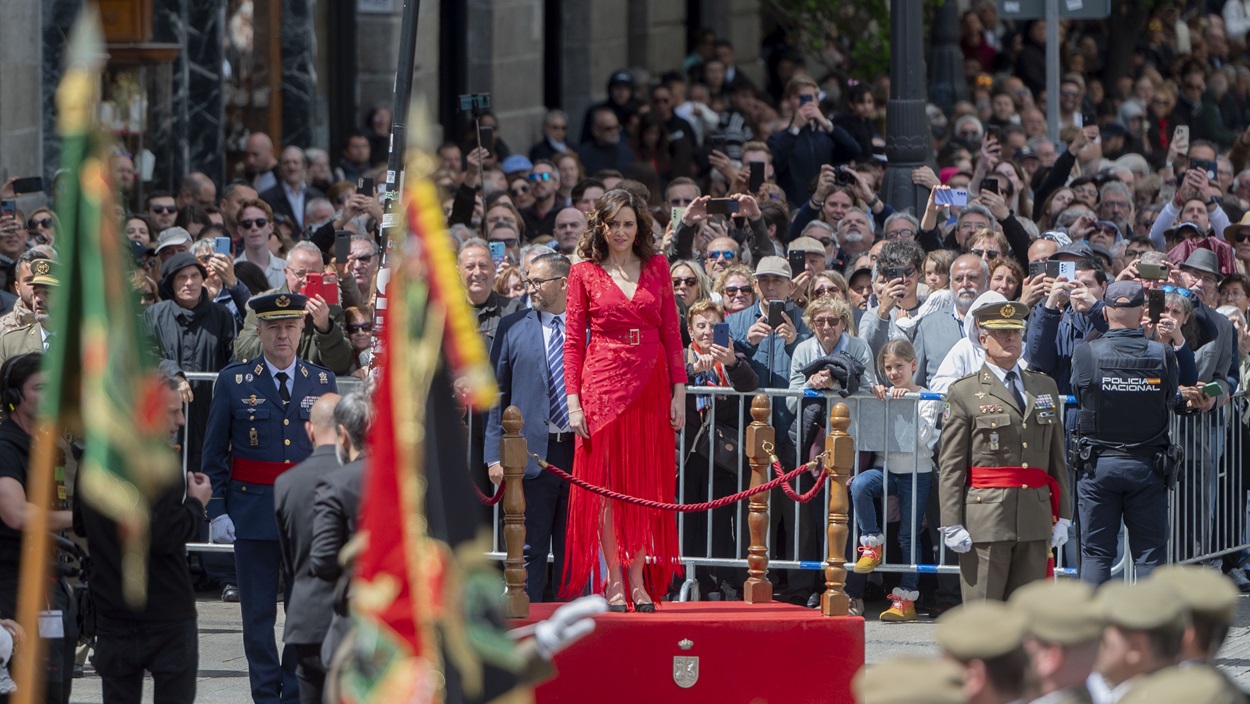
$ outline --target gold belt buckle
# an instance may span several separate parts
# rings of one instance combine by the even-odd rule
[[[635,346],[640,345],[640,330],[635,328],[628,331],[628,344]]]

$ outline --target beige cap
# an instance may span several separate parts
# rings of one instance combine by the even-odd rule
[[[963,669],[948,660],[928,659],[912,656],[900,656],[862,669],[854,678],[852,686],[857,701],[861,704],[962,704],[965,700],[963,689]]]
[[[787,253],[797,252],[812,253],[823,255],[825,254],[825,247],[815,238],[808,236],[800,236],[789,243],[787,249]]]
[[[1027,632],[1028,620],[1025,614],[1010,608],[1002,602],[982,601],[963,605],[947,611],[937,621],[936,638],[940,646],[953,657],[961,661],[999,657],[1020,647]]]
[[[1095,598],[1094,589],[1088,584],[1074,580],[1044,580],[1031,583],[1013,592],[1007,604],[1028,617],[1028,634],[1046,643],[1068,646],[1080,645],[1099,639],[1104,627],[1103,615]]]
[[[1188,704],[1234,704],[1245,700],[1228,680],[1213,668],[1205,665],[1186,665],[1166,668],[1143,678],[1141,682],[1136,684],[1119,700],[1121,704],[1172,704],[1179,701]]]
[[[1187,612],[1182,599],[1173,589],[1160,581],[1147,580],[1133,585],[1122,582],[1108,582],[1099,589],[1098,598],[1107,624],[1130,630],[1152,631],[1157,630],[1181,630],[1185,627]]]
[[[1160,581],[1175,591],[1189,611],[1206,619],[1214,620],[1230,626],[1234,620],[1240,592],[1230,579],[1210,568],[1191,565],[1168,565],[1157,569],[1151,573],[1150,580]]]

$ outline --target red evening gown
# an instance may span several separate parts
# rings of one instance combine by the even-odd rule
[[[593,484],[635,497],[666,502],[674,501],[676,469],[675,436],[669,421],[672,384],[686,382],[677,312],[666,259],[658,254],[643,264],[636,292],[629,300],[605,270],[593,261],[574,264],[569,277],[565,358],[566,392],[579,394],[590,437],[576,441],[573,474]],[[675,576],[682,574],[675,514],[614,501],[612,510],[619,560],[625,575],[637,552],[644,551],[649,559],[645,572],[645,586],[653,601],[659,603]],[[603,593],[607,576],[600,568],[600,532],[605,498],[574,487],[569,497],[567,545],[562,596],[570,599],[582,594],[589,583],[594,593]]]

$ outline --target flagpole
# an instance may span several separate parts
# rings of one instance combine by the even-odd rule
[[[49,587],[49,516],[54,480],[56,452],[55,439],[60,431],[56,420],[39,422],[36,430],[27,501],[35,507],[26,511],[26,520],[24,524],[18,600],[18,621],[27,635],[16,661],[16,678],[17,690],[13,696],[12,704],[36,704],[42,702],[46,676],[39,668],[44,662],[45,640],[39,637],[39,614]],[[66,647],[77,645],[67,643]]]

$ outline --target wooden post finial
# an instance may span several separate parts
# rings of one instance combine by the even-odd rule
[[[751,405],[751,416],[755,422],[766,422],[769,420],[771,411],[769,397],[764,394],[756,394],[753,399]]]
[[[767,579],[768,563],[767,531],[769,523],[768,509],[769,493],[764,492],[751,497],[749,503],[748,524],[750,540],[748,551],[748,578],[743,588],[743,599],[747,604],[771,603],[773,595],[771,582]],[[775,446],[775,430],[769,425],[770,405],[768,397],[758,393],[751,403],[751,413],[754,420],[745,430],[745,448],[751,469],[750,489],[768,482],[771,465],[772,450]]]
[[[854,440],[847,432],[850,426],[850,414],[846,403],[837,403],[829,410],[830,432],[826,437],[825,458],[825,471],[830,483],[827,525],[827,552],[824,572],[826,588],[821,598],[821,611],[823,616],[846,616],[849,612],[849,597],[845,592],[846,571],[843,553],[848,533],[849,511],[849,501],[847,483],[854,465],[855,452]]]
[[[508,406],[502,414],[504,432],[500,440],[500,461],[503,468],[505,484],[503,501],[504,525],[503,529],[506,552],[504,573],[505,583],[505,617],[516,619],[527,618],[529,614],[529,599],[525,590],[526,574],[524,565],[525,525],[525,515],[526,505],[523,490],[524,472],[528,462],[527,443],[521,432],[523,420],[520,410],[515,406]]]

